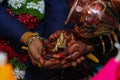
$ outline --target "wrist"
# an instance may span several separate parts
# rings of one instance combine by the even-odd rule
[[[28,46],[31,44],[34,39],[38,39],[42,40],[42,38],[38,36],[33,36],[35,37],[31,37],[28,42]]]
[[[26,32],[21,36],[20,40],[23,44],[28,45],[29,41],[32,37],[36,37],[40,35],[36,32],[32,33],[34,32]]]

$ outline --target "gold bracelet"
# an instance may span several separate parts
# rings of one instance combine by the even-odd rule
[[[102,38],[102,36],[100,36],[100,38],[102,43],[103,51],[103,55],[105,52],[105,44]]]
[[[120,25],[118,25],[117,29],[120,31]]]
[[[113,30],[112,34],[115,41],[116,42],[118,42],[118,38],[115,32]]]
[[[34,39],[40,39],[40,37],[39,36],[35,37],[35,36],[31,38],[30,38],[28,42],[28,46],[31,44]]]
[[[111,50],[113,50],[114,46],[114,44],[112,38],[111,39],[110,35],[108,35],[110,42],[111,46]]]

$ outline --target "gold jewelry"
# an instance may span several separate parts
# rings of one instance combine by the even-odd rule
[[[100,36],[100,38],[102,43],[103,51],[103,55],[105,52],[105,44],[102,38],[102,36]]]
[[[34,39],[40,39],[40,37],[38,35],[37,37],[33,37],[29,39],[28,44],[28,46],[31,44]]]
[[[118,25],[117,29],[120,31],[120,25]]]
[[[118,42],[118,38],[115,32],[113,30],[112,34],[115,41],[116,42]]]
[[[111,39],[110,35],[108,35],[110,42],[111,46],[111,50],[113,50],[114,46],[114,44],[112,38]]]

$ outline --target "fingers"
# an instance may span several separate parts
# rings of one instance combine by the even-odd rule
[[[51,66],[59,64],[61,62],[58,60],[45,60],[44,66],[42,67],[51,67]]]
[[[29,53],[30,58],[32,63],[33,64],[41,68],[46,68],[50,69],[54,68],[58,68],[63,64],[65,64],[65,61],[63,60],[54,59],[50,59],[48,60],[44,59],[44,63],[43,63],[40,61],[36,59],[39,58],[38,56],[37,58],[35,57],[39,55],[31,55],[33,54]]]
[[[71,62],[71,66],[75,67],[76,66],[84,60],[85,60],[85,57],[82,56],[82,57],[76,59],[75,61]]]
[[[62,66],[63,68],[70,67],[75,67],[84,60],[85,60],[85,57],[83,56],[81,57],[80,57],[75,60],[71,62],[69,62],[65,64]]]
[[[63,62],[59,62],[61,61],[57,59],[51,59],[47,60],[49,59],[44,59],[42,55],[40,54],[41,48],[42,50],[41,45],[37,44],[39,43],[35,44],[36,43],[32,42],[28,49],[29,55],[31,60],[33,64],[43,68],[51,68],[53,66],[54,67],[62,63]]]
[[[30,52],[29,55],[29,56],[33,65],[35,65],[41,68],[42,66],[41,62],[40,62],[34,58],[31,54]]]
[[[34,57],[30,54],[32,53],[30,53],[28,54],[30,58],[33,65],[37,65],[39,62],[33,58]]]
[[[49,69],[58,68],[56,69],[64,68],[63,65],[64,65],[68,62],[64,60],[61,60],[60,63],[57,64],[50,67],[49,68]]]
[[[72,54],[66,57],[65,60],[74,60],[79,57],[80,53],[76,51],[77,52],[75,52]]]
[[[43,65],[44,64],[44,60],[42,56],[40,55],[42,48],[42,41],[41,40],[36,38],[37,39],[34,39],[28,47],[28,52],[31,60],[34,65],[38,65],[39,64]]]
[[[48,56],[54,59],[61,59],[70,60],[74,60],[79,57],[80,53],[80,52],[77,51],[72,54],[68,56],[67,55],[69,54],[64,52],[62,53],[50,55]]]
[[[37,66],[41,68],[51,68],[53,66],[54,69],[56,65],[60,64],[60,61],[58,60],[44,60],[44,63],[43,63],[35,58],[35,57],[32,56],[34,55],[29,54],[32,64]]]
[[[49,60],[45,61],[45,63],[43,67],[46,68],[52,69],[53,68],[61,68],[62,65],[68,62],[65,60],[60,60],[52,59],[54,60]]]
[[[57,37],[58,37],[61,32],[62,31],[56,31],[56,32],[50,35],[49,38],[49,39],[53,39]]]
[[[54,65],[56,65],[60,62],[56,60],[44,60],[44,63],[43,63],[35,58],[36,57],[31,54],[29,54],[32,64],[37,66],[41,68],[48,68]]]
[[[35,48],[31,48],[33,49],[30,51],[31,54],[34,59],[42,64],[44,64],[44,60],[40,54],[39,55],[39,50],[36,50]]]
[[[86,59],[82,56],[82,57],[77,56],[79,55],[79,52],[75,52],[75,53],[61,60],[60,62],[56,63],[55,62],[55,61],[58,57],[58,59],[60,59],[60,55],[59,54],[52,56],[55,57],[56,57],[56,59],[54,57],[54,60],[50,61],[46,61],[45,63],[45,67],[48,67],[53,68],[57,67],[61,68],[62,67],[63,68],[73,66],[74,67],[78,65],[76,64],[79,64],[82,60]]]

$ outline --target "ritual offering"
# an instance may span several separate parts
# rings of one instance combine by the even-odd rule
[[[84,42],[80,41],[79,37],[78,36],[75,32],[74,30],[62,30],[58,31],[53,34],[49,37],[47,41],[45,41],[44,46],[45,46],[43,50],[43,56],[46,58],[62,59],[64,59],[68,57],[68,56],[72,56],[73,53],[78,52],[79,54],[79,55],[83,56],[81,55],[86,55],[88,52],[92,50],[92,46],[88,45],[88,47]]]
[[[94,54],[103,54],[109,50],[113,50],[114,48],[113,43],[118,42],[119,38],[119,31],[118,18],[119,15],[117,13],[114,8],[114,6],[110,1],[98,0],[92,1],[94,0],[88,0],[84,2],[84,0],[75,0],[72,7],[71,8],[70,12],[66,21],[65,24],[68,24],[69,22],[73,22],[75,25],[73,30],[61,30],[56,32],[52,34],[44,44],[43,54],[42,54],[45,58],[64,59],[77,54],[80,56],[86,56],[91,52]],[[85,4],[82,4],[83,3]]]

